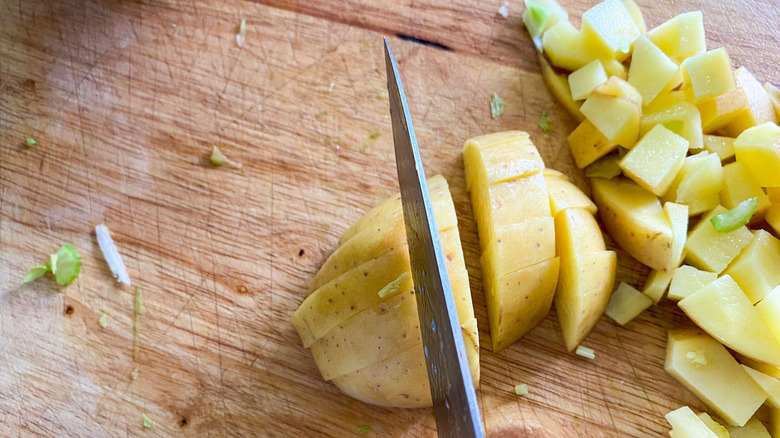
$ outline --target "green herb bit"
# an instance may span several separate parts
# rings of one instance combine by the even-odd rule
[[[490,106],[492,118],[496,118],[503,114],[504,109],[505,105],[504,101],[499,97],[497,93],[493,92],[491,96]]]
[[[156,424],[144,413],[142,413],[143,425],[144,428],[152,429],[152,430],[156,429]]]
[[[356,434],[363,435],[368,434],[372,429],[370,425],[362,425],[364,426],[360,426],[356,427],[355,432]]]
[[[540,37],[544,31],[550,18],[551,14],[550,9],[541,4],[531,0],[526,0],[526,10],[523,15],[523,21],[529,33],[533,37]]]
[[[551,132],[552,128],[552,120],[545,111],[543,111],[540,116],[538,124],[541,129],[546,132]]]
[[[525,395],[529,393],[528,386],[527,384],[520,384],[515,386],[515,394],[519,396],[521,396]]]
[[[245,34],[246,32],[246,20],[244,19],[242,19],[239,26],[238,34]]]
[[[98,323],[100,327],[105,328],[107,327],[107,315],[104,311],[99,318]]]
[[[29,270],[28,272],[22,281],[23,284],[33,281],[43,276],[50,270],[49,265],[41,266],[37,266]]]
[[[244,43],[245,43],[246,25],[246,20],[242,19],[239,26],[238,31],[236,35],[236,41],[239,46],[239,47],[243,47]]]
[[[619,155],[612,154],[614,155],[609,155],[598,160],[593,163],[586,168],[586,176],[593,178],[596,177],[601,178],[610,179],[621,174],[623,170],[619,167],[618,163],[620,159]]]
[[[33,138],[31,137],[27,137],[25,141],[25,146],[28,148],[32,148],[36,146],[37,145],[37,141]]]
[[[747,224],[755,212],[757,207],[757,197],[754,197],[741,202],[732,209],[724,213],[714,216],[710,220],[715,230],[721,233],[725,233],[733,231]]]
[[[402,274],[397,278],[382,288],[378,293],[380,298],[384,298],[388,296],[396,293],[399,289],[402,282],[409,276],[409,271]]]
[[[595,352],[593,349],[579,345],[574,353],[582,357],[584,357],[592,360],[595,359]]]
[[[215,166],[219,166],[225,163],[226,162],[226,158],[224,155],[216,145],[214,145],[212,151],[212,153],[210,159],[211,163]]]
[[[82,260],[79,254],[75,247],[71,244],[65,244],[55,253],[50,255],[50,262],[46,265],[40,265],[35,267],[28,271],[21,283],[27,283],[43,276],[47,272],[51,272],[55,276],[55,280],[58,284],[63,286],[68,285],[73,282],[80,272]]]
[[[321,111],[321,115],[326,116],[328,115],[328,110],[326,109]]]
[[[381,133],[379,132],[375,132],[371,134],[370,133],[369,139],[371,140],[375,140],[381,136]]]
[[[674,133],[680,135],[684,127],[684,122],[681,120],[672,120],[661,123],[663,126]]]

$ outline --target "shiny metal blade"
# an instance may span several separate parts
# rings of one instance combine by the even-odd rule
[[[385,37],[385,53],[389,98],[399,182],[422,337],[438,432],[440,437],[483,437],[484,433],[462,334],[430,199],[426,181],[404,92],[393,56]]]

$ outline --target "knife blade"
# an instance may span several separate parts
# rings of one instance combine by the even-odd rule
[[[439,437],[483,437],[484,433],[462,334],[443,254],[423,168],[412,123],[397,66],[386,38],[384,38],[388,93],[399,182],[422,339],[438,433]]]

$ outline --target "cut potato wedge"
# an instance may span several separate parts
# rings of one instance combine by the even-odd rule
[[[686,263],[706,271],[721,273],[753,239],[752,233],[744,226],[732,231],[723,233],[716,231],[710,219],[716,215],[724,213],[728,210],[719,205],[708,215],[702,218],[695,228],[690,232],[685,244],[686,255],[685,259]]]
[[[568,136],[567,141],[571,153],[578,168],[583,168],[589,165],[618,147],[617,143],[610,140],[601,133],[592,122],[586,119]]]
[[[774,408],[780,408],[780,379],[776,378],[757,370],[743,364],[742,366],[749,376],[763,389],[767,396],[767,403]]]
[[[669,271],[669,273],[662,271],[652,270],[642,289],[642,293],[652,300],[654,304],[657,304],[663,297],[669,285],[674,273]]]
[[[690,265],[683,265],[674,270],[667,297],[672,300],[680,300],[692,294],[717,279],[717,273],[700,270]]]
[[[539,54],[538,58],[543,79],[548,88],[555,98],[569,113],[578,122],[583,121],[585,117],[580,110],[581,104],[573,99],[567,76],[556,72],[543,55]]]
[[[743,93],[748,102],[748,106],[745,110],[740,112],[732,121],[721,129],[727,135],[735,138],[748,128],[762,124],[767,122],[778,123],[778,119],[774,111],[771,99],[766,90],[750,72],[745,67],[741,67],[734,72],[737,89]]]
[[[717,434],[710,429],[704,421],[691,410],[687,405],[665,415],[665,417],[672,427],[670,434],[672,438],[719,438]]]
[[[618,287],[612,294],[605,311],[605,314],[621,325],[625,325],[645,310],[651,306],[653,302],[650,298],[626,283],[621,283]]]
[[[759,229],[754,232],[754,236],[752,240],[731,263],[724,273],[731,276],[739,285],[754,305],[765,298],[780,282],[780,241],[765,230]]]
[[[701,11],[694,11],[681,14],[667,21],[647,32],[647,37],[663,51],[668,56],[679,63],[692,56],[705,51],[706,47],[705,34],[703,24],[703,19]]]
[[[545,179],[550,197],[551,211],[554,217],[558,212],[570,208],[582,208],[594,215],[597,211],[596,206],[589,197],[582,192],[578,187],[573,184],[564,176],[549,176],[545,174]]]

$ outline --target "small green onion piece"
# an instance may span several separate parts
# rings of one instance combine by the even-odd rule
[[[52,261],[52,272],[54,273],[56,282],[60,285],[68,285],[74,281],[79,275],[82,263],[81,257],[75,247],[71,244],[64,244],[58,251]]]
[[[516,395],[521,396],[525,395],[529,393],[528,386],[527,384],[520,384],[515,386],[514,390]]]
[[[142,413],[143,425],[144,428],[148,428],[153,430],[156,429],[156,424],[144,413]]]
[[[405,272],[397,278],[382,288],[378,293],[380,298],[384,298],[395,293],[399,290],[401,283],[409,276],[409,272]]]
[[[595,352],[593,349],[579,345],[575,351],[575,354],[592,360],[595,359]]]
[[[596,177],[610,179],[621,174],[622,170],[618,164],[620,156],[612,154],[614,155],[609,155],[598,160],[593,163],[586,168],[586,176],[593,178]]]
[[[755,212],[757,207],[757,197],[754,197],[741,202],[732,209],[724,213],[714,216],[710,220],[715,230],[721,233],[725,233],[733,231],[747,224]]]
[[[245,34],[246,32],[246,20],[244,19],[242,19],[239,26],[239,30],[238,33],[241,34]]]
[[[681,120],[671,120],[663,123],[662,125],[666,128],[674,133],[680,135],[684,127],[684,122]]]
[[[356,427],[355,432],[356,434],[363,435],[368,434],[372,430],[370,425],[364,425]]]
[[[212,153],[210,159],[211,163],[215,166],[219,166],[225,163],[226,162],[226,158],[224,155],[216,145],[214,145],[212,151]]]
[[[322,109],[321,114],[324,116],[328,115],[328,110],[326,109],[327,110],[323,110]]]
[[[131,376],[131,380],[136,380],[138,376],[138,371],[135,367],[131,372],[130,374]]]
[[[532,0],[526,0],[526,5],[527,9],[523,16],[523,21],[529,33],[533,37],[539,37],[543,34],[551,15],[551,11],[546,7]]]
[[[545,111],[543,111],[540,116],[538,124],[541,129],[546,132],[551,132],[552,128],[552,120]]]
[[[36,146],[37,145],[37,141],[33,138],[31,137],[27,137],[25,141],[25,143],[26,147],[31,148]]]
[[[99,327],[106,328],[107,326],[107,314],[103,312],[99,318],[98,323],[101,326]]]
[[[35,280],[41,277],[50,270],[49,265],[43,266],[37,266],[29,270],[28,272],[22,281],[22,284],[30,282]]]
[[[370,140],[374,140],[380,137],[381,136],[381,132],[375,132],[371,134],[370,134],[369,138]]]
[[[503,100],[499,97],[497,93],[493,92],[491,96],[490,106],[491,110],[491,114],[494,119],[498,117],[503,113],[505,105]]]
[[[694,364],[696,368],[707,365],[707,360],[705,355],[703,351],[699,350],[694,350],[686,353],[686,359]]]

